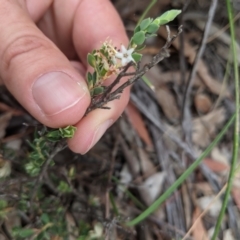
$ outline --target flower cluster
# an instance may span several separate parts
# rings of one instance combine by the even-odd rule
[[[100,94],[104,91],[104,87],[102,85],[104,81],[113,75],[117,75],[120,71],[123,66],[132,61],[134,62],[132,55],[134,48],[127,49],[122,44],[121,51],[117,51],[110,41],[105,41],[99,50],[95,50],[88,54],[87,60],[89,64],[93,67],[94,71],[93,73],[87,72],[87,80],[89,91],[90,89],[91,96],[95,96]]]

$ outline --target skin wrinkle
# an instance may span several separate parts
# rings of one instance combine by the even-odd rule
[[[19,55],[22,51],[27,53],[28,49],[30,52],[30,49],[26,43],[23,47],[22,44],[18,42],[24,39],[22,38],[28,37],[29,32],[33,32],[35,33],[31,35],[36,35],[36,31],[35,26],[31,21],[27,22],[28,17],[25,15],[21,18],[24,19],[19,21],[17,20],[25,11],[20,7],[16,9],[17,14],[10,13],[3,11],[5,13],[0,15],[5,18],[9,18],[8,21],[8,28],[4,29],[3,33],[5,34],[1,36],[1,42],[2,44],[1,48],[3,52],[0,53],[1,57],[1,64],[3,63],[5,68],[1,69],[1,73],[8,70],[11,63],[12,57]],[[9,7],[16,8],[16,6],[12,5],[12,0]],[[36,45],[31,47],[34,49],[38,48],[37,43]],[[34,39],[33,43],[34,42],[35,42],[37,37],[32,36]],[[23,21],[25,23],[25,27],[23,29],[23,23],[22,25]],[[25,47],[27,47],[27,51],[24,50]],[[8,5],[5,10],[9,9]],[[13,29],[16,30],[13,32],[12,28]],[[2,8],[2,4],[1,2],[1,6]],[[20,31],[16,31],[18,29]],[[5,42],[6,46],[4,44]],[[13,45],[15,44],[16,46]]]
[[[42,41],[40,37],[38,37],[31,35],[25,35],[23,36],[18,37],[20,38],[16,38],[11,42],[7,46],[2,54],[3,69],[4,71],[8,71],[14,59],[24,54],[28,54],[30,51],[39,50],[39,48],[44,48],[48,47],[45,40]]]

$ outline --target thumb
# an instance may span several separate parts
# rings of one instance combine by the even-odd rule
[[[0,7],[0,77],[6,86],[16,99],[37,119],[44,124],[51,127],[58,127],[77,123],[81,118],[90,102],[90,98],[85,81],[71,65],[67,58],[60,51],[36,26],[29,17],[26,11],[21,8],[16,1],[1,1]]]

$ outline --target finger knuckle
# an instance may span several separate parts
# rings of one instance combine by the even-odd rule
[[[43,49],[49,48],[48,43],[40,37],[29,35],[25,36],[18,37],[11,41],[5,49],[3,53],[2,61],[4,65],[5,70],[7,70],[13,65],[16,60],[21,61],[22,61],[26,60],[30,58],[35,58],[41,51]]]

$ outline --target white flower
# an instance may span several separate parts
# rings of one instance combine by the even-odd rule
[[[127,50],[124,45],[121,45],[121,51],[116,53],[115,56],[117,58],[121,59],[121,63],[123,67],[124,66],[128,63],[132,61],[134,62],[134,59],[132,57],[132,53],[134,52],[134,48],[131,48]]]

